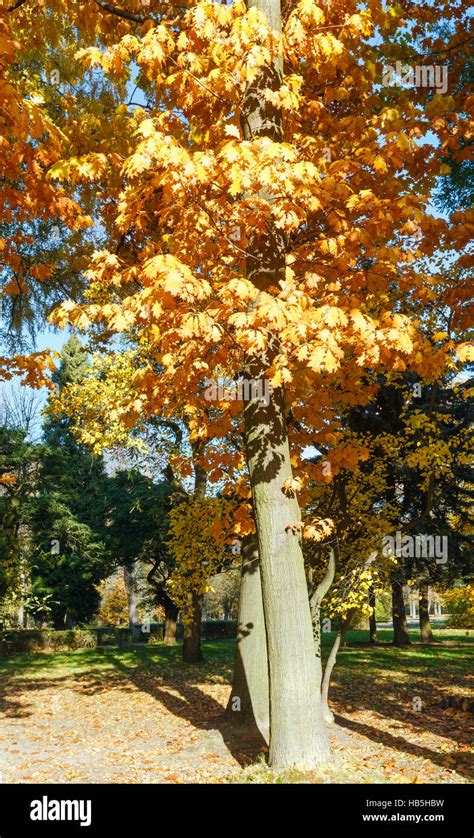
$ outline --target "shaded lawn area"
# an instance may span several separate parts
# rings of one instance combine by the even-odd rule
[[[37,653],[0,660],[0,779],[4,782],[220,782],[229,778],[239,782],[268,782],[270,778],[264,768],[247,767],[263,763],[264,749],[223,725],[220,716],[228,699],[235,645],[231,640],[204,643],[205,664],[183,665],[180,646],[170,647],[160,644],[121,650],[117,648],[86,649],[54,654]],[[440,706],[447,694],[472,695],[472,670],[473,632],[443,630],[436,633],[440,641],[432,646],[413,645],[399,650],[391,645],[391,631],[379,631],[380,645],[369,647],[367,631],[349,632],[335,668],[331,702],[337,720],[330,733],[336,758],[334,766],[294,781],[327,782],[469,782],[472,777],[472,715]],[[323,639],[325,655],[335,635],[325,634]]]

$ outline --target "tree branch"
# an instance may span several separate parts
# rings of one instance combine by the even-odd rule
[[[118,8],[101,0],[95,0],[95,2],[102,10],[106,12],[127,20],[138,23],[144,23],[152,18],[148,15],[142,15],[124,10]],[[24,0],[20,1],[24,3]]]
[[[330,547],[329,562],[326,572],[323,578],[309,598],[310,609],[313,626],[317,626],[317,642],[319,649],[319,634],[320,630],[319,619],[321,603],[324,597],[327,593],[333,583],[336,569],[336,552],[339,559],[339,550],[337,536],[335,540],[336,550]]]
[[[17,2],[11,6],[7,8],[7,12],[12,12],[16,10],[26,3],[28,1],[26,0],[17,0]]]
[[[312,607],[316,602],[320,603],[330,588],[334,579],[336,567],[336,554],[334,549],[330,548],[328,567],[323,578],[316,588],[316,589],[311,598],[310,602]]]

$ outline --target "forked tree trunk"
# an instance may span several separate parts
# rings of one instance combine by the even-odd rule
[[[421,641],[424,643],[431,643],[433,640],[433,635],[430,622],[429,613],[428,590],[428,582],[420,582],[419,587],[419,620]]]
[[[294,765],[309,769],[330,758],[330,749],[322,714],[313,638],[310,608],[299,533],[300,511],[296,498],[285,492],[283,485],[292,478],[283,393],[280,388],[275,388],[267,405],[252,399],[245,406],[246,445],[258,537],[264,614],[267,637],[270,687],[270,736],[269,765],[278,769]]]
[[[189,595],[189,606],[187,610],[186,618],[183,623],[183,661],[187,663],[198,663],[204,660],[201,649],[201,645],[202,597],[194,593]]]
[[[394,645],[400,646],[409,645],[410,641],[407,622],[406,618],[402,583],[397,579],[392,579],[392,615],[394,636],[393,641]]]
[[[229,722],[238,726],[244,731],[246,736],[262,737],[266,743],[269,739],[269,694],[267,649],[261,587],[260,568],[256,536],[252,535],[244,538],[242,544],[242,563],[239,610],[237,628],[237,642],[232,690],[225,714]]]
[[[345,635],[348,630],[357,618],[357,609],[350,609],[347,613],[345,618],[341,621],[339,630],[328,657],[324,671],[321,687],[321,696],[324,720],[328,723],[334,722],[334,716],[329,707],[328,698],[331,679],[339,650]],[[377,557],[377,551],[373,551],[364,563],[363,570],[367,569]],[[374,593],[373,585],[369,591],[369,596]],[[375,598],[373,595],[373,606],[375,614]],[[330,565],[326,576],[327,578],[330,571]]]
[[[375,613],[376,605],[375,590],[373,585],[369,589],[369,606],[371,610],[369,617],[369,639],[371,644],[377,644],[377,628],[376,617]]]
[[[269,765],[278,769],[294,765],[308,769],[329,758],[330,749],[322,714],[312,632],[311,618],[299,531],[300,511],[296,498],[286,494],[282,484],[292,478],[286,416],[287,411],[283,391],[279,386],[264,402],[252,395],[244,410],[247,455],[259,549],[264,614],[267,638],[270,688],[270,732]],[[282,111],[268,101],[264,91],[280,89],[283,65],[281,56],[262,68],[247,90],[243,106],[242,123],[246,138],[267,137],[278,143],[282,138]],[[285,276],[285,237],[267,216],[264,228],[258,229],[248,245],[247,275],[257,292],[278,287]],[[247,357],[245,365],[245,378],[262,386],[265,394],[271,365],[279,347],[270,341],[266,351]],[[249,0],[249,5],[261,11],[274,31],[282,32],[280,0]],[[273,197],[270,192],[263,191],[258,195],[270,208]]]

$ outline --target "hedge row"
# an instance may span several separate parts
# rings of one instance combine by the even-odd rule
[[[59,652],[82,648],[124,647],[132,643],[133,639],[129,628],[111,627],[103,627],[62,631],[47,629],[39,629],[33,630],[25,629],[0,632],[0,658],[12,655],[39,652]],[[226,638],[234,638],[236,634],[236,621],[202,621],[202,638],[209,641]],[[164,640],[164,623],[154,623],[143,627],[150,631],[138,631],[135,638],[135,642],[156,643]],[[178,622],[177,629],[177,640],[182,641],[183,626]]]

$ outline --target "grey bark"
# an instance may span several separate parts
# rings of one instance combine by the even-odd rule
[[[334,549],[330,548],[328,566],[325,575],[313,592],[311,589],[311,579],[307,580],[310,588],[310,608],[312,621],[314,648],[316,662],[318,683],[321,687],[323,674],[321,655],[322,651],[321,644],[321,618],[320,614],[322,601],[333,583],[336,567],[336,555]]]
[[[283,484],[292,477],[282,389],[275,388],[267,405],[251,400],[245,406],[246,445],[256,522],[261,570],[263,605],[267,638],[270,686],[270,736],[269,765],[279,769],[294,765],[308,769],[329,758],[330,750],[322,713],[309,603],[299,531],[300,511],[296,498],[283,490]],[[252,379],[256,377],[257,364],[253,364],[250,370]]]
[[[323,719],[312,631],[311,618],[299,531],[301,516],[297,500],[283,490],[283,484],[292,477],[286,416],[287,412],[283,389],[274,387],[267,404],[252,398],[246,403],[244,412],[246,447],[260,558],[263,605],[267,638],[270,691],[270,732],[269,763],[272,768],[281,769],[294,765],[308,770],[330,758],[330,747]],[[282,58],[262,68],[246,92],[242,120],[245,135],[248,139],[265,136],[277,142],[282,138],[282,114],[264,96],[265,89],[279,89],[282,76]],[[257,292],[278,286],[285,274],[285,237],[268,218],[265,232],[256,233],[248,244],[247,275]],[[279,347],[269,339],[268,351],[246,358],[245,378],[264,383]],[[281,12],[279,0],[250,0],[249,4],[264,13],[273,30],[281,31]],[[272,196],[262,191],[259,196],[270,204]]]
[[[324,719],[328,723],[333,723],[335,717],[329,707],[328,700],[329,690],[332,673],[340,646],[347,629],[347,622],[343,622],[337,634],[326,663],[323,680],[322,679],[321,695]]]
[[[228,721],[244,730],[246,736],[261,736],[266,743],[269,739],[269,686],[267,649],[261,586],[260,567],[256,536],[245,536],[242,542],[242,562],[240,596],[237,630],[237,641],[232,690],[225,714]]]

